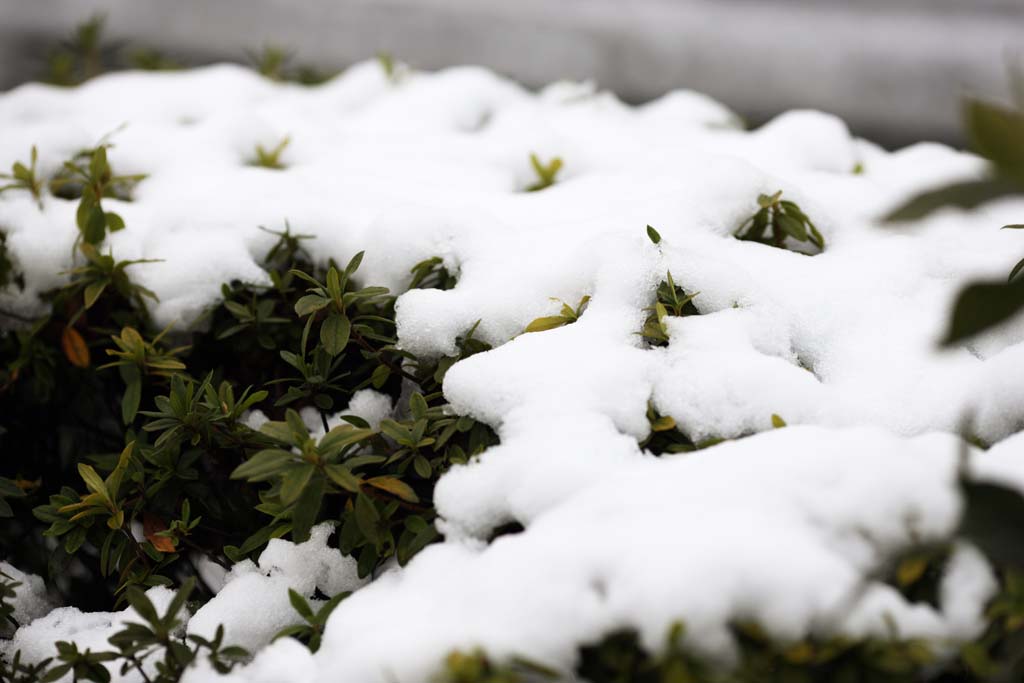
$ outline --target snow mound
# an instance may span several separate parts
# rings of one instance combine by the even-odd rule
[[[976,636],[995,579],[976,550],[960,546],[943,580],[940,608],[911,603],[873,576],[889,552],[952,532],[961,506],[954,485],[955,433],[965,413],[973,413],[976,437],[997,446],[977,456],[977,472],[1024,487],[1024,412],[1024,321],[1019,319],[954,350],[936,351],[952,297],[971,278],[1004,276],[1020,254],[1019,236],[996,228],[1022,219],[1024,200],[1003,200],[970,212],[945,210],[914,226],[882,226],[878,217],[922,188],[984,174],[982,160],[932,143],[890,153],[851,135],[839,119],[819,112],[791,111],[755,131],[740,130],[729,110],[696,93],[678,92],[637,108],[586,85],[558,83],[535,95],[480,68],[458,68],[389,82],[377,65],[365,62],[318,88],[275,84],[230,65],[175,73],[121,73],[70,90],[28,84],[0,97],[0,168],[25,158],[35,143],[44,174],[78,151],[109,138],[111,164],[118,173],[146,173],[131,203],[108,200],[129,226],[107,240],[116,258],[162,260],[132,268],[132,276],[157,294],[156,322],[187,328],[230,280],[265,282],[258,261],[273,240],[259,225],[311,234],[314,257],[342,261],[365,249],[361,279],[402,291],[416,262],[439,255],[460,280],[453,290],[413,290],[397,300],[398,331],[401,347],[423,357],[451,354],[457,338],[479,321],[476,335],[496,348],[451,367],[443,389],[456,410],[495,426],[502,443],[440,479],[435,497],[446,541],[423,550],[405,569],[385,573],[337,607],[315,656],[290,641],[273,642],[228,679],[421,683],[451,649],[481,646],[497,658],[514,653],[569,670],[578,647],[620,627],[636,627],[646,645],[657,648],[675,619],[687,623],[687,644],[725,662],[734,654],[728,623],[752,617],[781,639],[817,634],[889,634],[953,643]],[[295,617],[287,602],[288,586],[308,596],[358,588],[352,563],[324,545],[331,529],[320,526],[307,544],[272,541],[258,562],[236,565],[219,594],[191,618],[189,632],[209,634],[222,622],[230,640],[258,649]],[[0,304],[22,312],[41,311],[37,295],[63,281],[75,236],[74,202],[46,196],[42,210],[23,192],[0,194],[0,226],[26,280],[25,292],[0,296]],[[813,219],[828,243],[815,257],[733,239],[735,229],[757,209],[757,195],[781,190]],[[84,615],[63,607],[19,629],[13,644],[41,658],[59,637],[99,647],[122,615]],[[700,316],[671,319],[668,347],[646,349],[638,332],[666,272],[695,297]],[[649,433],[648,403],[695,440],[746,437],[692,454],[656,458],[637,446]],[[578,323],[522,336],[529,321],[592,296]],[[530,194],[530,154],[565,161],[555,186]],[[247,165],[256,145],[272,146],[289,137],[281,171]],[[350,410],[374,423],[393,409],[387,399],[370,393],[355,398]],[[526,530],[486,543],[494,529],[512,520]],[[202,665],[188,675],[192,683],[216,677]],[[644,232],[650,223],[664,239],[654,246]],[[773,413],[793,426],[770,432]]]

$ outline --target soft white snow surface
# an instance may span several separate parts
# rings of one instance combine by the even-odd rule
[[[515,653],[570,671],[576,647],[621,627],[635,627],[648,647],[659,648],[670,623],[682,619],[692,647],[726,661],[733,651],[727,623],[753,617],[781,639],[833,633],[920,636],[945,644],[975,637],[995,579],[976,550],[960,547],[943,581],[941,609],[909,602],[871,577],[889,552],[953,531],[961,505],[954,485],[959,422],[971,411],[977,437],[997,445],[976,457],[979,473],[1024,486],[1024,441],[1011,435],[1024,427],[1024,321],[1018,320],[959,349],[936,352],[952,298],[964,282],[980,276],[1004,277],[1024,247],[1018,235],[997,228],[1024,218],[1024,201],[1001,201],[970,213],[944,211],[914,226],[881,226],[878,216],[922,188],[986,172],[980,159],[934,144],[889,153],[852,136],[840,120],[818,112],[791,111],[756,131],[741,131],[729,110],[698,94],[680,91],[638,108],[581,84],[556,84],[535,95],[482,69],[460,68],[388,82],[377,63],[365,63],[316,88],[274,84],[237,67],[221,66],[186,72],[112,74],[70,91],[31,84],[0,96],[0,169],[25,159],[35,143],[44,173],[106,136],[115,173],[147,173],[130,204],[105,199],[129,226],[107,240],[116,257],[163,259],[131,270],[134,279],[158,293],[157,320],[187,328],[229,280],[265,281],[257,262],[272,240],[258,225],[313,234],[316,258],[343,261],[364,248],[363,282],[404,290],[412,264],[438,254],[460,277],[455,290],[413,290],[398,299],[399,343],[417,355],[447,354],[472,324],[495,349],[453,366],[443,389],[457,410],[495,426],[503,443],[442,477],[435,494],[446,542],[427,548],[404,569],[386,572],[336,608],[316,656],[287,639],[269,645],[230,681],[418,683],[428,679],[448,650],[481,646],[497,658]],[[229,640],[258,649],[292,619],[286,588],[330,594],[359,587],[351,561],[324,547],[330,529],[322,526],[306,545],[274,540],[258,561],[234,568],[217,597],[194,615],[188,630],[205,634],[224,622]],[[0,223],[27,282],[26,293],[1,302],[28,314],[41,309],[34,295],[60,283],[73,252],[75,202],[46,197],[42,211],[23,191],[0,195]],[[813,219],[828,241],[825,253],[814,257],[734,239],[731,234],[757,207],[757,195],[781,190]],[[645,349],[638,331],[666,270],[695,298],[701,316],[672,319],[668,348]],[[16,641],[42,656],[54,639],[105,632],[121,615],[80,615],[65,610],[23,627]],[[689,455],[653,457],[636,444],[648,434],[648,400],[696,439],[745,437]],[[518,337],[529,322],[585,295],[593,300],[577,324]],[[566,162],[557,185],[532,194],[529,153]],[[270,147],[290,135],[282,172],[247,166],[257,144]],[[375,422],[392,408],[385,398],[366,393],[351,408]],[[492,528],[514,519],[527,531],[485,544]],[[193,683],[219,677],[201,666],[187,677]],[[664,238],[657,247],[647,239],[647,223]],[[791,426],[771,431],[773,412]]]

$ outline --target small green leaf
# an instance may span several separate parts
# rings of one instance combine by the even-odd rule
[[[524,333],[529,333],[549,330],[564,326],[569,321],[563,316],[548,316],[535,319],[525,328]]]
[[[334,356],[342,353],[349,340],[351,329],[351,324],[348,318],[341,314],[331,314],[324,322],[321,327],[320,334],[321,341],[325,349],[329,355]]]
[[[309,537],[310,530],[317,519],[325,491],[326,483],[321,475],[316,475],[310,480],[293,508],[292,519],[292,540],[297,543],[305,542]]]
[[[394,477],[388,476],[378,476],[366,480],[366,484],[387,492],[411,503],[419,503],[419,498],[410,486],[404,482]]]
[[[662,238],[661,237],[657,230],[648,224],[646,228],[648,237],[655,245],[659,244]]]
[[[325,471],[330,479],[343,489],[353,493],[358,493],[360,489],[360,482],[345,465],[337,464],[333,464],[325,466]]]
[[[325,307],[330,303],[331,300],[318,294],[309,294],[300,298],[296,303],[294,307],[295,312],[300,318],[320,310]]]
[[[380,533],[378,527],[380,520],[380,515],[376,507],[372,501],[367,495],[360,493],[356,498],[354,508],[355,518],[359,529],[370,542],[376,544],[380,539]]]
[[[776,414],[771,414],[771,423],[774,428],[782,428],[787,426],[787,424],[783,418]]]
[[[95,281],[86,286],[83,293],[85,308],[88,309],[93,306],[105,289],[110,280],[103,279],[101,280]]]
[[[106,221],[108,229],[112,232],[120,231],[125,228],[125,223],[123,219],[120,215],[113,212],[106,212]]]
[[[141,376],[137,367],[133,365],[129,366],[121,366],[121,373],[126,383],[125,391],[122,397],[121,407],[122,409],[122,418],[125,425],[130,424],[134,419],[138,411],[141,398],[142,385]]]

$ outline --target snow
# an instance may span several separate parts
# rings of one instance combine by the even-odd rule
[[[127,623],[145,623],[143,618],[131,607],[119,612],[102,612],[84,613],[73,607],[59,607],[20,628],[11,641],[0,641],[0,652],[9,653],[21,651],[23,660],[30,662],[37,662],[55,655],[54,643],[58,641],[74,642],[80,650],[107,651],[112,649],[107,639],[122,630]],[[159,615],[165,614],[175,591],[159,586],[148,589],[146,593]],[[128,683],[139,683],[144,679],[136,670],[124,675],[120,675],[120,662],[108,662],[104,664],[113,676]],[[156,672],[156,664],[163,653],[153,653],[143,661],[143,667],[150,676]],[[179,617],[187,621],[189,615],[186,609]],[[72,681],[70,674],[61,679],[62,683]]]
[[[299,544],[280,539],[271,539],[256,564],[249,559],[235,565],[215,597],[200,608],[188,623],[187,632],[213,639],[219,624],[224,626],[225,644],[240,645],[253,652],[267,645],[282,628],[303,622],[290,603],[288,592],[290,588],[308,599],[318,590],[329,596],[358,589],[365,582],[357,576],[356,561],[327,546],[327,541],[334,530],[331,524],[325,522],[314,528],[307,542]]]
[[[48,613],[54,606],[48,597],[44,583],[40,577],[23,572],[6,561],[0,561],[0,582],[6,583],[12,581],[21,584],[14,588],[15,596],[9,604],[13,605],[14,610],[12,616],[20,624],[25,624]]]
[[[949,536],[961,506],[954,485],[958,425],[970,412],[977,437],[995,446],[975,455],[975,472],[1024,488],[1024,414],[1024,319],[949,351],[936,351],[954,293],[973,277],[1004,277],[1023,249],[1018,236],[997,227],[1021,220],[1024,200],[1003,200],[970,212],[945,210],[916,225],[881,226],[879,217],[918,190],[984,173],[981,159],[928,143],[891,153],[851,136],[842,121],[821,112],[789,111],[756,131],[742,131],[729,110],[697,93],[677,92],[636,108],[588,85],[558,83],[535,95],[482,69],[460,68],[388,81],[376,63],[364,63],[317,88],[275,84],[230,65],[176,73],[109,75],[68,91],[31,84],[0,96],[0,168],[22,159],[36,143],[44,172],[108,135],[115,172],[148,174],[129,204],[108,200],[129,226],[107,240],[116,257],[163,259],[131,269],[134,278],[157,293],[156,322],[187,328],[230,279],[266,282],[257,262],[273,240],[258,225],[312,234],[315,258],[343,262],[365,248],[362,281],[403,291],[414,263],[438,255],[460,279],[455,290],[411,290],[397,300],[401,347],[425,357],[449,354],[469,327],[496,348],[452,366],[443,388],[454,409],[496,427],[502,443],[443,476],[434,495],[446,540],[361,588],[351,561],[325,546],[330,529],[320,526],[306,544],[272,541],[256,563],[241,563],[223,577],[206,568],[218,596],[197,611],[187,630],[208,635],[223,622],[229,640],[262,651],[229,681],[426,681],[449,650],[482,646],[497,659],[513,653],[569,670],[577,647],[621,627],[637,628],[646,646],[659,648],[672,621],[685,621],[687,646],[727,662],[735,651],[726,626],[736,618],[756,618],[779,639],[839,633],[925,637],[944,647],[979,635],[983,604],[995,588],[991,570],[975,549],[959,546],[942,582],[940,608],[911,603],[872,576],[885,558],[917,541]],[[41,311],[36,295],[60,283],[72,255],[74,203],[46,196],[42,212],[24,192],[0,194],[0,223],[28,284],[24,293],[1,295],[0,304],[25,312]],[[827,240],[825,253],[813,257],[730,238],[736,227],[756,209],[756,195],[781,190],[812,218]],[[42,658],[57,637],[100,646],[117,615],[88,615],[63,607],[20,629],[13,643]],[[271,637],[296,618],[287,601],[288,586],[308,595],[359,589],[333,612],[319,653]],[[638,333],[659,281],[669,269],[703,315],[669,320],[671,344],[645,350]],[[692,454],[655,458],[636,444],[648,434],[648,400],[696,440],[744,437]],[[577,324],[521,335],[530,320],[592,296]],[[565,161],[556,185],[538,193],[521,192],[533,179],[529,154]],[[393,410],[387,397],[371,392],[356,396],[347,410],[375,424]],[[247,166],[255,145],[273,146],[289,135],[282,171]],[[486,543],[492,529],[514,519],[527,530]],[[217,678],[204,664],[189,674],[191,683]],[[657,247],[645,236],[648,223],[663,235]],[[772,413],[792,426],[772,431]]]

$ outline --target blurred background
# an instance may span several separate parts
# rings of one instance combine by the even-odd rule
[[[1024,60],[1024,0],[514,0],[95,0],[0,0],[0,90],[34,79],[61,79],[58,46],[96,12],[106,16],[102,41],[105,59],[146,66],[191,65],[227,60],[267,65],[267,61],[290,56],[289,69],[305,64],[310,80],[384,51],[423,70],[459,64],[482,64],[534,88],[557,79],[588,79],[631,102],[643,102],[674,88],[689,88],[711,94],[755,125],[788,108],[812,107],[840,115],[856,133],[893,147],[924,139],[962,144],[958,102],[966,94],[1006,100],[1009,89],[1009,63]]]

